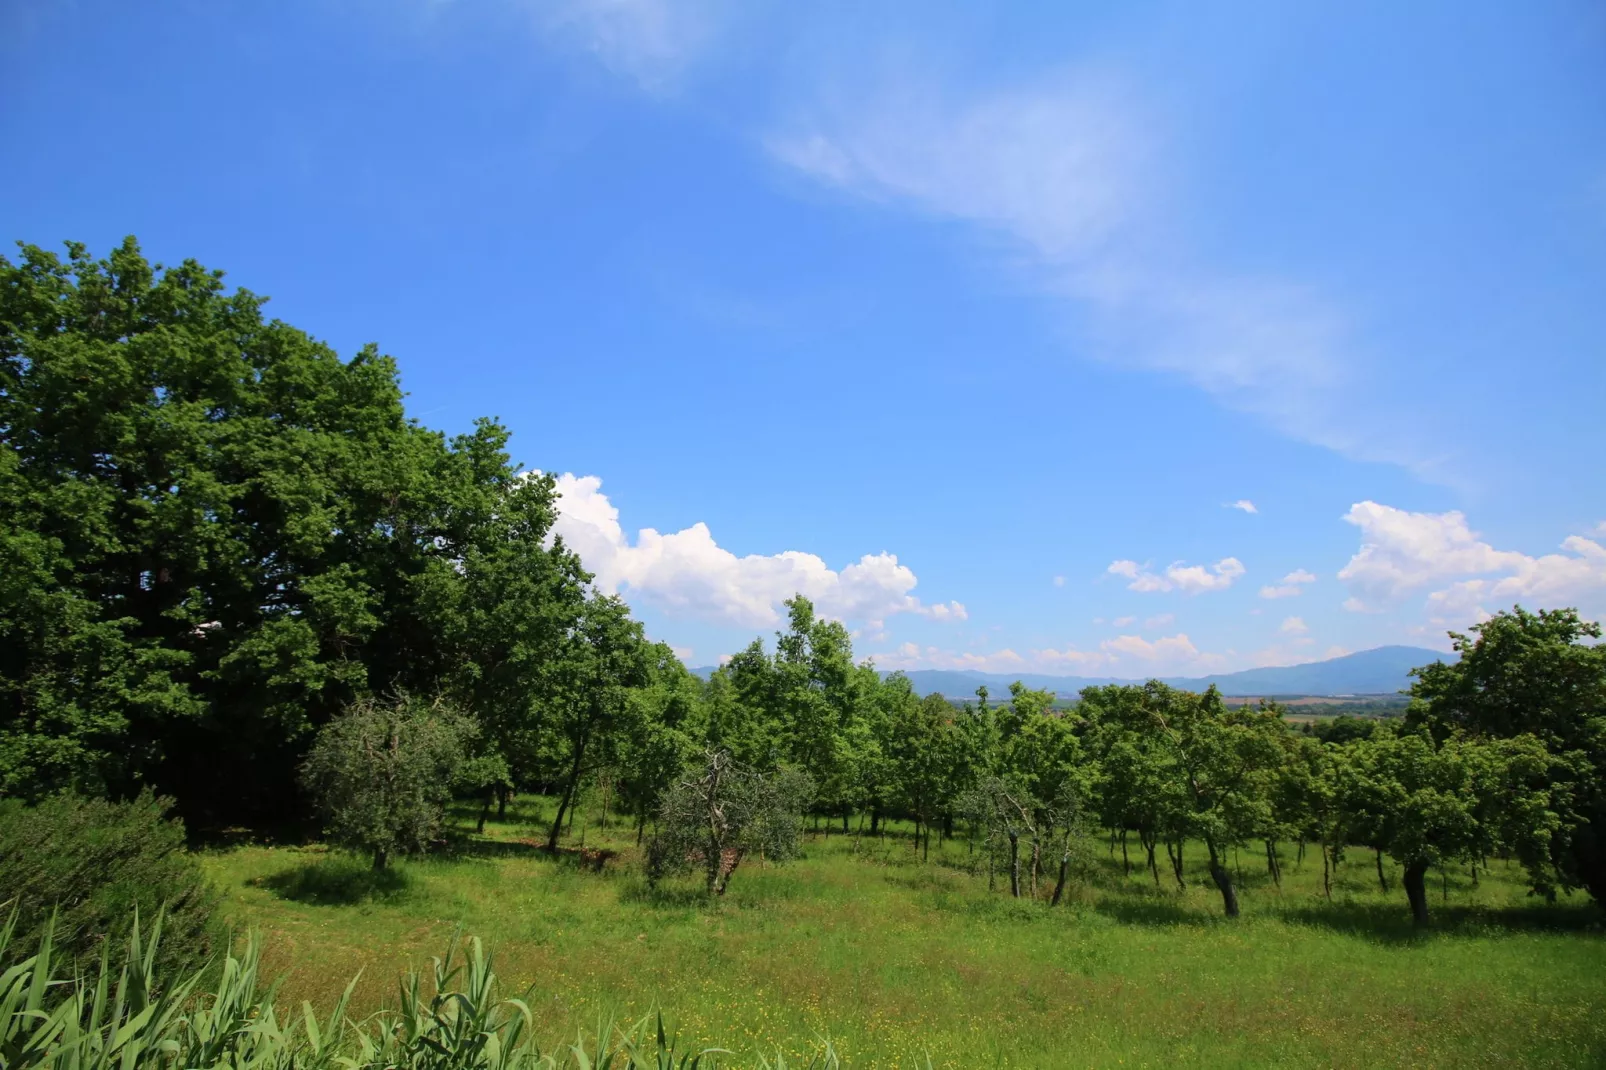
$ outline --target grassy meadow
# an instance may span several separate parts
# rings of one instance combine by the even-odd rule
[[[318,847],[238,846],[204,856],[234,926],[264,935],[267,973],[285,976],[284,1001],[327,1007],[361,970],[353,1011],[370,1010],[389,995],[401,970],[441,953],[457,927],[486,940],[506,984],[526,988],[543,1032],[554,1042],[610,1013],[626,1018],[659,1006],[683,1038],[733,1051],[732,1065],[755,1066],[760,1055],[806,1055],[826,1035],[850,1067],[967,1066],[1606,1066],[1606,939],[1597,910],[1578,896],[1551,907],[1527,897],[1517,868],[1431,875],[1433,931],[1413,932],[1396,872],[1381,894],[1371,852],[1357,853],[1336,871],[1331,904],[1322,897],[1322,864],[1314,850],[1298,865],[1288,844],[1281,891],[1273,886],[1258,850],[1241,857],[1244,917],[1227,922],[1196,845],[1189,851],[1189,888],[1179,893],[1161,854],[1158,888],[1134,845],[1130,875],[1104,839],[1096,842],[1067,904],[1050,909],[1051,876],[1040,883],[1041,902],[1009,899],[1005,874],[993,893],[962,838],[932,846],[929,863],[917,860],[906,828],[884,837],[811,834],[804,859],[778,867],[745,862],[722,902],[706,905],[692,880],[648,889],[630,827],[600,828],[591,807],[582,812],[570,841],[585,843],[554,858],[537,848],[549,802],[524,796],[482,836],[462,833],[453,851],[372,874],[365,861]]]

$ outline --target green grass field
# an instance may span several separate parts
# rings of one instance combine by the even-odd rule
[[[377,882],[363,861],[316,848],[237,847],[205,856],[236,929],[256,929],[266,938],[268,972],[285,974],[284,999],[328,1007],[354,973],[363,972],[354,1010],[370,1009],[388,996],[401,969],[441,953],[456,928],[485,939],[506,983],[533,987],[534,1008],[547,1036],[556,1041],[607,1012],[633,1016],[658,1005],[683,1037],[732,1050],[735,1065],[754,1065],[759,1054],[805,1054],[826,1034],[851,1067],[907,1066],[929,1054],[934,1066],[1606,1066],[1606,938],[1598,909],[1577,897],[1550,907],[1527,897],[1519,873],[1498,864],[1475,885],[1466,871],[1432,878],[1434,931],[1413,932],[1396,873],[1381,894],[1369,851],[1339,867],[1330,904],[1321,895],[1321,861],[1313,851],[1297,869],[1288,846],[1281,892],[1272,886],[1259,851],[1242,854],[1244,917],[1228,923],[1192,848],[1188,890],[1179,894],[1162,857],[1159,889],[1134,850],[1132,874],[1098,841],[1091,870],[1066,906],[1011,898],[971,871],[964,839],[933,845],[929,863],[916,860],[906,831],[886,837],[811,836],[803,859],[777,868],[744,863],[723,902],[706,906],[691,882],[649,890],[641,877],[632,828],[586,829],[585,845],[618,852],[595,871],[594,856],[540,852],[542,800],[525,797],[482,837],[467,837],[453,855],[405,863]]]

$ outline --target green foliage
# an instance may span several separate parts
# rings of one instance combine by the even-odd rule
[[[1326,743],[1343,744],[1353,740],[1370,738],[1385,722],[1375,717],[1340,714],[1335,717],[1324,717],[1313,722],[1305,722],[1301,727],[1302,731]]]
[[[0,578],[0,794],[36,798],[68,785],[119,796],[150,782],[176,798],[192,824],[273,823],[296,817],[295,772],[314,731],[355,699],[399,688],[457,696],[493,730],[485,739],[518,774],[527,773],[533,706],[548,687],[543,671],[574,624],[585,576],[573,554],[547,541],[555,514],[551,477],[523,474],[504,452],[508,432],[488,420],[450,441],[406,418],[395,364],[370,346],[347,361],[303,332],[262,315],[263,299],[245,290],[225,294],[221,275],[190,261],[163,271],[129,239],[102,261],[70,243],[66,260],[31,245],[0,265],[0,545],[8,566]]]
[[[1531,739],[1553,756],[1551,809],[1560,815],[1557,822],[1539,827],[1549,836],[1548,850],[1528,858],[1536,888],[1583,887],[1599,902],[1606,903],[1606,645],[1599,644],[1601,626],[1583,621],[1570,609],[1530,613],[1518,607],[1474,626],[1472,635],[1450,633],[1460,659],[1453,663],[1440,662],[1417,670],[1408,724],[1422,726],[1440,740],[1459,730],[1476,737],[1511,740]]]
[[[842,622],[815,617],[812,602],[800,595],[788,600],[788,630],[777,634],[775,653],[768,657],[757,640],[721,670],[730,682],[729,711],[721,710],[719,744],[743,761],[768,770],[788,763],[808,774],[815,783],[815,803],[822,812],[845,815],[864,801],[868,768],[874,764],[875,737],[867,722],[880,680],[870,666],[853,664],[851,640]]]
[[[196,859],[185,851],[185,830],[179,821],[167,818],[167,803],[146,790],[130,802],[118,803],[66,794],[49,797],[30,807],[15,800],[0,803],[0,910],[9,908],[17,939],[12,951],[36,944],[53,924],[55,953],[81,966],[118,947],[121,932],[135,909],[153,917],[164,909],[166,937],[159,966],[163,969],[183,969],[200,963],[220,938],[214,916],[217,899]],[[0,952],[0,965],[12,964]]]
[[[458,780],[467,741],[475,734],[471,722],[439,700],[429,704],[404,693],[389,701],[361,701],[321,730],[303,766],[303,783],[318,807],[327,834],[335,843],[373,855],[373,869],[384,869],[389,856],[425,850],[440,833],[444,809]]]
[[[701,685],[664,643],[648,647],[648,684],[629,693],[627,714],[614,751],[614,761],[621,804],[638,818],[638,830],[643,829],[649,816],[657,811],[663,794],[676,780],[711,734]]]
[[[552,671],[557,684],[543,710],[540,723],[547,745],[549,779],[562,785],[561,801],[548,838],[548,850],[556,850],[564,819],[586,777],[609,765],[622,732],[628,727],[633,690],[650,684],[653,659],[639,623],[630,619],[628,607],[617,597],[596,595],[587,599],[559,654],[559,661]]]

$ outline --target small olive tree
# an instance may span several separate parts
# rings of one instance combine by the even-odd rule
[[[374,870],[383,870],[390,855],[424,850],[437,836],[474,728],[471,721],[439,700],[428,702],[403,694],[387,700],[361,700],[321,729],[303,766],[301,780],[316,806],[331,841],[372,855]]]
[[[1012,897],[1019,898],[1022,893],[1020,862],[1020,838],[1024,833],[1034,848],[1034,866],[1028,875],[1035,880],[1035,862],[1040,845],[1040,805],[1021,785],[1008,778],[988,775],[975,788],[961,796],[958,805],[961,813],[984,835],[988,858],[989,890],[993,888],[997,862],[1002,846],[1006,843]]]
[[[708,895],[723,895],[734,872],[747,855],[754,853],[776,862],[796,856],[800,849],[802,815],[815,794],[812,778],[799,770],[784,768],[772,773],[760,773],[738,763],[723,749],[709,749],[698,767],[667,790],[660,804],[658,827],[648,849],[647,874],[650,883],[670,874],[686,872],[700,865],[704,870]]]

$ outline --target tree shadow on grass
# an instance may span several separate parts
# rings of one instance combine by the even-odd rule
[[[1606,934],[1606,917],[1592,905],[1579,903],[1535,904],[1499,908],[1469,905],[1434,906],[1427,928],[1414,926],[1402,893],[1400,903],[1311,902],[1258,905],[1246,903],[1245,923],[1258,918],[1272,918],[1292,924],[1324,929],[1388,945],[1407,945],[1437,938],[1486,938],[1525,932]],[[1175,899],[1103,893],[1093,905],[1097,912],[1125,924],[1202,927],[1232,924],[1219,909],[1207,911]]]
[[[525,838],[514,840],[496,840],[459,833],[450,834],[439,852],[448,857],[497,859],[514,858],[550,859],[562,866],[580,871],[601,873],[620,853],[612,849],[565,845],[560,845],[555,852],[548,850],[544,841],[534,838]]]
[[[372,900],[389,901],[401,898],[411,886],[406,871],[393,867],[378,871],[356,859],[329,857],[251,880],[251,885],[268,889],[281,898],[313,905],[351,905]]]
[[[1471,905],[1430,905],[1430,923],[1424,929],[1413,924],[1403,893],[1397,905],[1378,903],[1315,903],[1283,906],[1270,912],[1286,921],[1352,935],[1387,944],[1409,944],[1436,937],[1486,937],[1535,932],[1606,934],[1606,919],[1600,910],[1588,904],[1542,902],[1501,908]]]
[[[1093,906],[1094,911],[1126,924],[1176,926],[1204,926],[1217,924],[1224,919],[1204,914],[1175,900],[1151,896],[1115,895],[1099,895]]]

